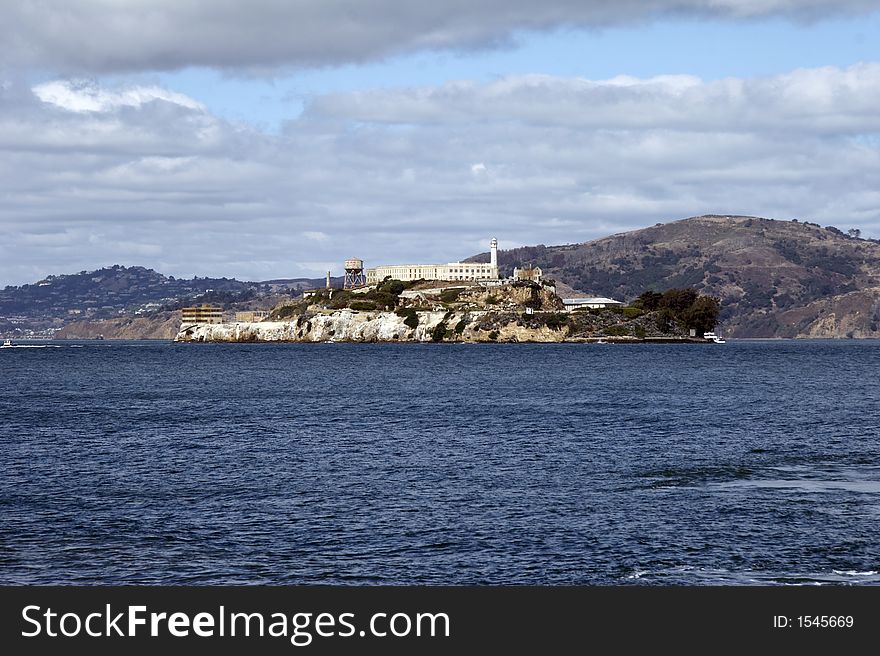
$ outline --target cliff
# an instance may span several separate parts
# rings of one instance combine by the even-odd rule
[[[147,317],[123,317],[115,319],[72,322],[66,325],[53,336],[58,339],[94,339],[100,337],[108,339],[174,339],[180,327],[181,317],[181,312],[163,312]]]
[[[517,320],[510,321],[508,317],[499,321],[496,314],[482,311],[470,312],[418,311],[418,326],[411,327],[405,323],[407,317],[391,312],[365,312],[348,309],[342,309],[292,321],[267,321],[251,323],[200,324],[193,326],[182,325],[175,339],[181,342],[269,342],[278,341],[301,342],[386,342],[405,341],[422,342],[439,341],[452,338],[456,341],[475,342],[507,341],[520,342],[560,342],[567,336],[567,331],[541,326],[518,325]]]

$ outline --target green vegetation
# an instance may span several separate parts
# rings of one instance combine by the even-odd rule
[[[494,305],[498,304],[499,300],[497,296],[493,295],[488,295],[484,302],[488,305]]]
[[[442,303],[452,303],[458,300],[459,296],[465,290],[462,288],[452,288],[444,290],[439,297]]]
[[[352,300],[352,295],[347,292],[340,292],[333,297],[328,306],[333,309],[342,309],[348,307]]]
[[[686,327],[695,329],[699,334],[713,330],[717,323],[720,309],[720,301],[717,297],[703,296],[699,296],[688,309],[683,317],[684,322]]]
[[[669,332],[673,326],[677,325],[685,329],[693,329],[699,333],[711,331],[717,323],[720,310],[720,301],[717,297],[709,296],[700,296],[697,290],[690,288],[672,288],[663,293],[652,291],[647,291],[641,294],[633,304],[633,308],[644,310],[646,312],[657,311],[655,322],[657,329],[662,332]],[[627,310],[633,309],[627,307],[624,312],[628,316]]]
[[[434,342],[438,342],[442,341],[445,337],[448,331],[447,327],[445,323],[441,321],[432,331],[431,335]]]
[[[562,313],[543,313],[542,317],[546,326],[553,330],[561,330],[569,324],[569,317]]]
[[[488,336],[489,339],[493,341],[497,340],[499,336],[499,332],[497,331],[491,331]]]
[[[405,290],[411,287],[416,282],[407,282],[391,279],[386,279],[375,288],[363,293],[354,293],[353,291],[336,289],[330,290],[325,289],[317,290],[309,300],[310,303],[334,310],[348,308],[358,310],[393,310],[400,304],[400,294]]]
[[[414,329],[419,325],[419,319],[417,311],[412,308],[403,308],[396,311],[397,316],[405,317],[403,324],[411,328]]]
[[[272,311],[267,320],[284,320],[300,314],[302,310],[299,304],[294,304],[292,305],[284,305]]]
[[[641,308],[646,312],[652,312],[660,307],[660,303],[663,299],[663,293],[653,291],[649,290],[643,293],[633,302],[632,306],[635,307]]]
[[[629,336],[641,339],[653,336],[684,335],[691,328],[699,332],[711,331],[717,321],[720,305],[717,298],[700,295],[695,289],[673,288],[663,293],[654,291],[645,292],[629,306],[617,306],[579,310],[567,316],[571,337],[589,337],[599,334],[611,336]]]
[[[453,331],[457,334],[461,334],[464,330],[468,323],[468,319],[465,315],[455,326]]]

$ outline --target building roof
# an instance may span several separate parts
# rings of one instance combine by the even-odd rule
[[[590,297],[586,298],[579,298],[561,299],[565,305],[605,304],[618,304],[622,305],[624,303],[605,297]]]

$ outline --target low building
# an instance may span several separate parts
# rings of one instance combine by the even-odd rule
[[[529,281],[537,283],[540,283],[542,279],[542,268],[527,266],[522,268],[514,268],[513,273],[513,279],[519,281]]]
[[[214,324],[218,324],[223,322],[223,310],[219,307],[208,305],[188,307],[182,309],[182,319],[183,323]]]
[[[258,310],[254,311],[246,311],[236,312],[235,317],[235,321],[249,323],[262,321],[269,316],[270,312],[262,310]]]
[[[622,302],[603,297],[591,297],[587,298],[581,298],[561,299],[566,310],[570,312],[582,309],[587,309],[604,308],[624,305]]]

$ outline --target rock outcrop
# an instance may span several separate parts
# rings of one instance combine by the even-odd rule
[[[567,335],[567,329],[553,329],[547,326],[533,327],[522,325],[508,317],[500,318],[488,312],[418,312],[419,323],[414,328],[404,323],[407,318],[392,312],[342,310],[301,317],[291,321],[267,321],[252,323],[235,323],[182,325],[175,339],[181,342],[389,342],[401,341],[424,342],[447,340],[473,342],[509,341],[518,342],[561,342]]]

